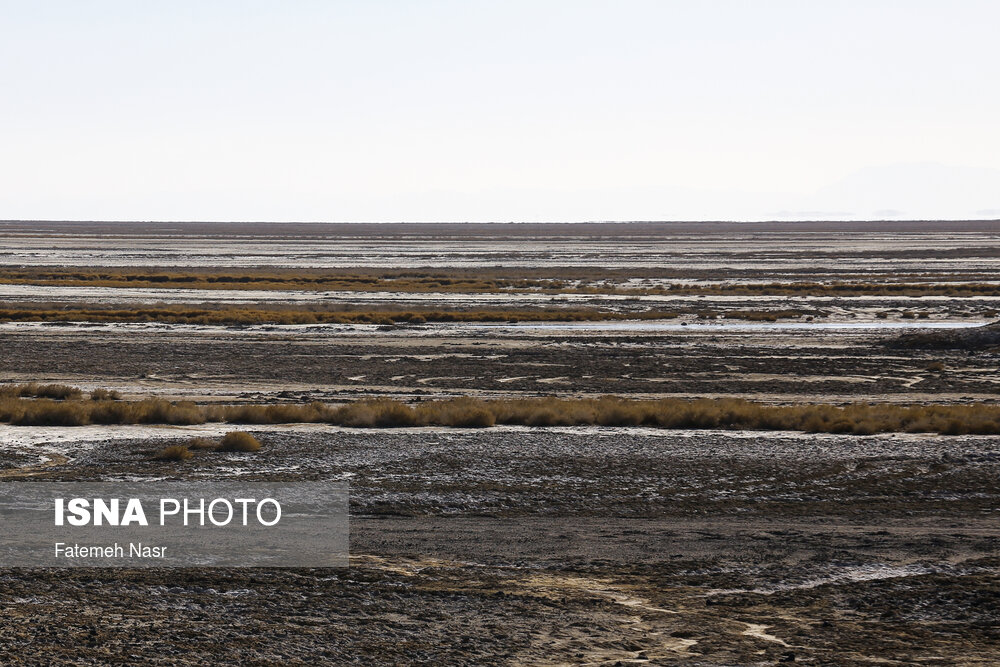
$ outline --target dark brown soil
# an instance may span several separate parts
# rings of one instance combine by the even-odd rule
[[[480,335],[427,336],[424,330],[377,333],[331,333],[323,331],[240,331],[201,333],[195,330],[92,332],[52,326],[42,336],[34,332],[0,332],[0,341],[6,353],[2,380],[58,381],[86,385],[170,393],[197,387],[218,387],[223,394],[251,400],[282,395],[290,400],[334,399],[368,394],[414,396],[443,394],[530,395],[622,394],[711,396],[728,395],[769,400],[914,400],[1000,397],[1000,352],[989,349],[963,350],[888,349],[882,342],[898,335],[828,331],[644,334],[543,335],[485,331]]]
[[[31,655],[87,663],[219,664],[392,663],[423,664],[586,664],[634,660],[656,664],[764,664],[784,660],[830,665],[858,665],[881,661],[989,664],[1000,650],[995,621],[1000,609],[999,529],[992,517],[1000,494],[1000,439],[977,437],[744,436],[715,432],[670,435],[612,429],[363,432],[328,429],[323,432],[257,433],[265,448],[250,457],[201,450],[187,462],[150,461],[151,442],[142,439],[79,445],[75,460],[45,470],[43,479],[216,478],[225,470],[244,479],[319,479],[349,475],[352,483],[352,567],[348,570],[8,570],[0,575],[5,592],[0,657],[3,664],[32,664]]]
[[[1000,323],[995,323],[984,326],[968,329],[949,331],[921,332],[887,340],[887,346],[891,348],[907,349],[987,351],[996,352],[1000,351]]]

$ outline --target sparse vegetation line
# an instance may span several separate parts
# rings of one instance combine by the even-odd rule
[[[535,322],[672,319],[679,316],[678,312],[668,311],[618,312],[590,309],[479,310],[334,311],[282,308],[256,309],[250,308],[175,306],[123,308],[93,306],[53,309],[12,307],[0,308],[0,322],[66,322],[131,323],[154,322],[209,325],[295,324],[422,324],[428,322]]]
[[[562,280],[502,277],[495,275],[484,277],[474,272],[439,272],[391,270],[323,271],[310,269],[257,271],[236,270],[214,271],[198,270],[100,269],[79,268],[25,269],[0,269],[0,283],[11,284],[188,289],[351,291],[442,292],[488,292],[514,290],[560,289],[567,284]]]
[[[642,295],[662,294],[679,295],[711,295],[716,294],[769,296],[791,295],[806,296],[1000,296],[1000,284],[981,282],[915,282],[869,281],[857,280],[774,282],[727,282],[703,284],[671,284],[656,271],[650,272],[651,284],[625,285],[624,280],[635,276],[609,269],[555,267],[545,270],[527,268],[514,271],[493,268],[473,271],[461,269],[406,270],[398,269],[366,269],[344,270],[295,269],[249,270],[162,269],[66,267],[62,268],[0,268],[0,283],[9,284],[187,289],[342,291],[369,292],[454,292],[463,293],[524,292]]]
[[[72,392],[62,399],[26,397],[18,384],[0,388],[0,421],[18,425],[152,424],[193,424],[219,422],[238,424],[325,423],[353,427],[385,428],[414,426],[489,427],[498,424],[537,426],[643,426],[672,429],[784,430],[821,433],[844,433],[860,435],[888,432],[923,432],[953,435],[966,434],[1000,434],[1000,405],[982,403],[958,405],[916,405],[872,404],[775,406],[737,399],[678,399],[636,400],[611,396],[594,399],[537,398],[484,400],[472,398],[434,400],[411,404],[385,398],[360,400],[340,406],[321,403],[217,406],[152,398],[136,401],[86,398]]]

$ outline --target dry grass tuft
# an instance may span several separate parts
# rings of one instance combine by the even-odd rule
[[[629,313],[592,309],[579,309],[543,308],[531,310],[439,310],[415,312],[409,311],[352,310],[340,311],[283,307],[261,308],[216,307],[169,305],[122,308],[102,307],[96,304],[54,308],[30,307],[9,304],[0,307],[0,321],[115,322],[156,322],[209,325],[296,324],[369,324],[388,325],[408,323],[419,324],[430,322],[509,322],[513,321],[538,322],[674,319],[680,314],[672,311],[648,311]]]
[[[186,445],[189,449],[198,450],[213,450],[219,447],[219,441],[205,437],[197,436],[198,437],[193,437],[187,440]]]
[[[330,417],[329,422],[351,427],[394,427],[413,426],[417,425],[417,416],[413,408],[403,403],[390,399],[367,399],[345,405],[337,409]]]
[[[193,453],[184,445],[175,445],[164,448],[155,455],[154,459],[165,461],[184,461],[193,458]]]
[[[459,398],[446,401],[435,401],[419,404],[415,410],[416,421],[421,425],[436,425],[452,427],[480,428],[493,426],[496,422],[496,416],[484,402],[471,398]]]
[[[249,433],[241,431],[232,431],[224,435],[219,446],[218,451],[227,452],[256,452],[261,448],[261,444],[254,436]]]
[[[90,394],[91,400],[120,400],[122,397],[120,393],[116,391],[99,388],[93,390]]]
[[[59,384],[40,384],[32,382],[23,384],[5,385],[0,388],[0,397],[25,397],[48,398],[62,400],[82,397],[82,391],[75,387]]]
[[[0,416],[5,420],[17,425],[81,426],[91,423],[89,412],[83,403],[76,401],[57,401],[46,399],[8,399],[0,400]]]
[[[635,267],[627,270],[593,267],[562,267],[505,269],[500,267],[413,269],[253,269],[228,267],[219,269],[163,267],[157,268],[26,267],[0,269],[0,283],[14,284],[164,288],[177,289],[278,290],[426,292],[459,292],[464,293],[538,291],[549,293],[576,293],[642,295],[651,294],[733,295],[902,296],[1000,296],[1000,285],[986,282],[953,282],[945,276],[921,276],[922,282],[910,281],[811,281],[752,283],[671,284],[664,281],[677,277],[676,272],[665,267],[660,269],[644,268],[641,277],[663,281],[640,287],[624,283],[637,277]]]
[[[565,282],[548,278],[534,279],[519,277],[485,276],[483,271],[437,270],[433,272],[405,270],[339,270],[335,272],[310,269],[281,270],[255,270],[228,268],[223,270],[185,269],[105,269],[81,268],[42,268],[0,269],[0,283],[15,284],[196,289],[259,290],[378,291],[405,292],[489,292],[519,290],[558,289],[564,287]]]
[[[409,404],[387,398],[365,399],[335,407],[321,403],[256,405],[200,406],[190,402],[172,402],[154,398],[141,401],[25,398],[17,390],[0,393],[0,421],[18,425],[153,424],[196,424],[208,422],[255,424],[274,424],[312,422],[364,428],[385,428],[415,426],[488,427],[497,424],[540,426],[647,426],[672,429],[707,429],[782,430],[813,432],[867,434],[890,432],[925,432],[945,434],[1000,434],[1000,405],[981,403],[958,405],[908,405],[858,403],[846,405],[769,405],[738,399],[679,399],[635,400],[612,396],[590,399],[537,398],[484,400],[466,397]],[[256,451],[226,449],[249,434],[238,432],[228,434],[221,444],[222,451]],[[214,448],[214,441],[197,437],[188,444],[195,449]]]

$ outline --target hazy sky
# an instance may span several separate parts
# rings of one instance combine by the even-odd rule
[[[543,1],[373,1],[29,2],[0,2],[0,219],[265,220],[627,220],[838,218],[1000,218],[1000,2],[992,0]]]

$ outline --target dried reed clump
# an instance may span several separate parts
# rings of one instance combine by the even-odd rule
[[[593,309],[570,310],[558,308],[546,308],[531,310],[456,310],[411,312],[377,311],[334,311],[282,308],[237,308],[231,307],[209,308],[182,306],[169,306],[125,308],[109,308],[93,305],[87,307],[65,308],[32,308],[14,307],[0,308],[0,321],[119,322],[165,322],[169,323],[227,325],[262,324],[314,324],[318,323],[391,325],[395,323],[449,322],[572,321],[633,320],[670,319],[678,317],[680,313],[669,311],[649,311],[626,313]]]
[[[46,398],[40,399],[5,399],[0,402],[0,416],[11,423],[18,425],[81,426],[91,423],[89,413],[84,403],[77,401],[56,401]]]
[[[1000,406],[987,404],[916,406],[854,404],[845,406],[819,405],[785,406],[766,405],[739,399],[686,400],[680,399],[632,400],[615,397],[604,397],[597,399],[558,399],[552,398],[479,401],[466,399],[465,409],[480,405],[493,414],[496,423],[536,426],[580,425],[625,426],[646,426],[677,429],[712,429],[784,430],[864,435],[885,432],[931,432],[943,434],[1000,434]],[[417,409],[418,413],[429,409],[422,406]]]
[[[193,453],[184,445],[173,445],[160,450],[154,457],[154,459],[164,461],[184,461],[193,458]]]
[[[302,289],[322,291],[385,291],[408,292],[440,291],[453,292],[484,292],[563,287],[563,282],[546,279],[484,277],[479,273],[461,276],[462,271],[440,272],[419,275],[413,271],[381,272],[374,273],[358,270],[348,273],[304,269],[288,270],[242,270],[238,273],[222,273],[210,270],[198,271],[187,270],[183,271],[128,269],[1,269],[0,282],[11,284],[52,284],[82,286],[128,286],[162,288],[213,289]]]
[[[517,399],[489,401],[486,404],[494,415],[497,423],[536,426],[565,426],[579,424],[593,424],[595,417],[593,410],[593,401],[576,401],[551,398],[539,398],[537,399]]]
[[[140,410],[136,403],[131,402],[109,401],[99,400],[88,406],[88,421],[97,424],[132,424],[140,422],[139,416]]]
[[[590,308],[570,309],[555,307],[519,310],[501,309],[479,310],[431,310],[418,312],[382,310],[323,310],[321,305],[288,307],[244,308],[229,306],[212,307],[165,305],[124,308],[112,308],[92,304],[71,308],[35,307],[0,307],[0,321],[121,322],[158,322],[207,325],[298,324],[373,324],[387,326],[398,324],[423,324],[429,322],[568,322],[630,320],[648,321],[679,318],[682,312],[657,310],[622,312]],[[683,309],[703,319],[715,319],[720,316],[730,319],[771,322],[781,319],[827,316],[824,312],[815,310],[733,310],[723,312]]]
[[[224,435],[218,448],[218,451],[227,452],[255,452],[261,449],[261,444],[252,434],[242,431],[231,431]]]
[[[992,283],[926,282],[812,281],[756,283],[670,284],[622,285],[625,280],[635,278],[634,269],[628,271],[591,267],[560,267],[541,270],[521,267],[515,270],[499,268],[401,269],[394,270],[340,269],[335,271],[316,269],[249,269],[89,268],[80,267],[48,268],[0,268],[0,282],[8,284],[51,284],[85,286],[131,286],[156,288],[310,290],[327,291],[466,292],[498,292],[523,290],[578,293],[611,293],[637,295],[661,293],[751,295],[924,296],[931,295],[963,296],[1000,295],[1000,286]],[[645,278],[669,278],[671,274],[650,270]]]
[[[132,403],[136,410],[134,418],[136,423],[149,423],[183,425],[201,424],[206,421],[204,410],[192,402],[184,401],[175,403],[161,399],[154,398]]]
[[[780,295],[803,295],[807,294],[820,295],[857,296],[871,295],[882,296],[915,296],[944,295],[951,296],[1000,295],[1000,286],[989,283],[949,283],[855,282],[837,281],[832,283],[809,282],[779,283],[764,283],[697,285],[672,285],[668,292],[680,294]]]
[[[184,425],[204,423],[207,419],[204,410],[195,404],[188,402],[173,403],[162,399],[147,399],[139,401],[99,400],[55,400],[47,398],[31,399],[26,398],[0,397],[0,420],[19,425],[43,425],[76,426],[91,424],[169,424]]]
[[[537,426],[645,426],[673,429],[708,429],[783,430],[864,435],[885,432],[925,432],[945,434],[1000,434],[1000,405],[982,403],[961,405],[909,405],[875,404],[775,406],[738,399],[681,399],[635,400],[612,396],[582,399],[537,398],[483,400],[469,397],[408,404],[388,398],[364,399],[336,407],[317,402],[304,405],[295,404],[199,406],[189,402],[174,403],[157,398],[138,401],[26,398],[8,395],[0,396],[0,421],[21,425],[60,425],[160,423],[173,424],[195,424],[207,422],[266,424],[321,422],[350,427],[383,428],[414,426],[487,427],[497,424]],[[193,448],[209,448],[215,443],[197,446]]]
[[[206,410],[206,420],[235,423],[262,424],[289,423],[306,423],[323,422],[329,420],[330,408],[319,401],[304,405],[289,404],[218,406]]]
[[[218,448],[220,443],[216,440],[200,436],[196,436],[188,439],[185,444],[187,448],[195,450],[213,450]]]
[[[812,311],[796,310],[764,311],[733,310],[725,313],[724,317],[727,319],[741,319],[752,321],[775,322],[780,319],[790,319],[799,318],[808,314],[812,316],[823,316],[822,313]]]
[[[471,398],[458,398],[446,401],[433,401],[420,404],[415,409],[416,422],[421,425],[436,425],[452,427],[481,428],[493,426],[496,422],[496,417],[487,404],[481,401]]]
[[[90,396],[91,400],[120,400],[122,397],[120,393],[116,391],[98,388],[90,392]]]
[[[329,415],[328,422],[351,427],[393,427],[414,426],[418,424],[417,415],[413,408],[403,403],[390,399],[381,398],[379,399],[366,399],[344,405]]]
[[[60,384],[41,384],[33,382],[20,384],[4,385],[0,388],[0,397],[25,397],[48,398],[62,400],[81,397],[83,392],[78,388]]]

